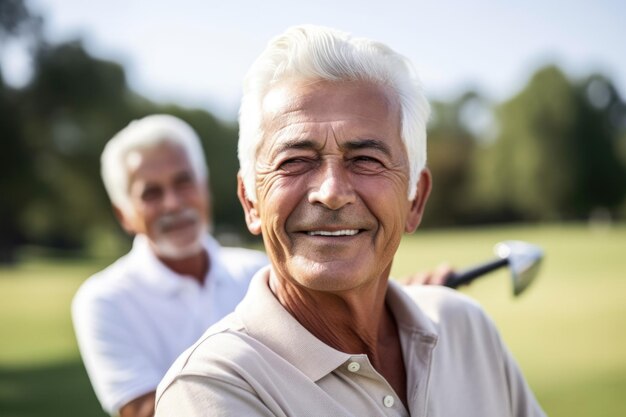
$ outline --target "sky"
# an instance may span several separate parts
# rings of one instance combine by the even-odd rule
[[[31,9],[45,17],[45,36],[54,43],[81,38],[92,55],[124,64],[131,88],[150,99],[205,108],[226,119],[235,119],[241,94],[241,82],[248,68],[270,39],[291,26],[306,23],[328,26],[384,42],[413,61],[430,98],[450,100],[467,88],[474,88],[496,101],[510,97],[522,88],[534,70],[548,63],[558,63],[572,78],[579,78],[594,72],[604,73],[615,82],[622,96],[626,98],[626,2],[619,0],[474,0],[470,1],[452,0],[320,0],[312,1],[284,0],[229,1],[194,0],[26,0]],[[3,67],[5,78],[18,84],[27,78],[27,60],[15,52]]]

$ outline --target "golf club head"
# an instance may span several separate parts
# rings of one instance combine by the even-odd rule
[[[521,294],[532,282],[535,278],[539,270],[544,253],[540,246],[521,241],[511,240],[498,243],[494,246],[494,252],[499,258],[507,260],[511,272],[513,291],[514,296]]]

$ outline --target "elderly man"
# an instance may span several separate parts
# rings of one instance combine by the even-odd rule
[[[475,303],[447,288],[416,286],[403,288],[388,280],[393,259],[403,233],[414,231],[419,225],[431,187],[431,175],[425,167],[425,129],[429,108],[408,62],[385,45],[324,28],[307,26],[294,28],[272,41],[254,64],[246,80],[240,116],[240,162],[239,195],[251,233],[262,234],[271,265],[255,275],[246,296],[233,313],[213,327],[175,363],[157,389],[156,416],[467,416],[494,417],[543,415],[490,320]]]
[[[153,115],[131,123],[108,142],[102,156],[102,177],[116,214],[124,229],[135,236],[132,250],[112,265],[89,279],[81,287],[73,300],[72,315],[81,353],[94,389],[104,409],[110,413],[123,416],[152,416],[154,412],[154,392],[158,383],[179,354],[195,342],[207,327],[231,312],[247,291],[250,279],[256,271],[268,263],[264,253],[243,249],[223,248],[208,234],[210,210],[207,168],[199,139],[191,127],[181,120],[167,115]]]

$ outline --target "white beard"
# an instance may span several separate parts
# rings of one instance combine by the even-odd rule
[[[162,257],[177,260],[186,258],[195,255],[203,250],[203,238],[209,227],[204,224],[196,210],[192,209],[187,209],[178,214],[164,216],[158,221],[157,226],[159,230],[158,235],[153,242],[157,253]],[[181,218],[190,219],[196,222],[195,229],[196,227],[195,235],[192,239],[186,242],[182,243],[171,237],[169,233],[162,229],[166,229],[168,224],[180,220]]]

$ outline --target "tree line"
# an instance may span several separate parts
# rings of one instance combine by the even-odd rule
[[[106,141],[131,120],[153,113],[169,113],[187,120],[201,136],[210,170],[216,232],[245,235],[243,217],[235,193],[238,164],[236,156],[237,122],[223,122],[205,110],[153,102],[133,92],[128,85],[123,67],[118,63],[95,58],[87,53],[80,40],[59,44],[48,44],[41,35],[41,19],[29,13],[21,0],[3,0],[0,4],[0,49],[12,39],[20,38],[30,44],[34,73],[25,87],[10,87],[0,73],[0,136],[3,146],[0,156],[0,261],[11,261],[22,244],[86,250],[94,253],[129,244],[114,218],[99,175],[99,157]],[[617,219],[626,215],[626,106],[611,80],[601,74],[592,74],[581,80],[572,80],[556,66],[547,66],[537,71],[519,93],[504,102],[493,103],[474,91],[464,92],[449,102],[433,102],[433,116],[429,126],[429,165],[434,177],[434,188],[424,221],[424,227],[469,225],[502,222],[580,220],[600,213]]]

